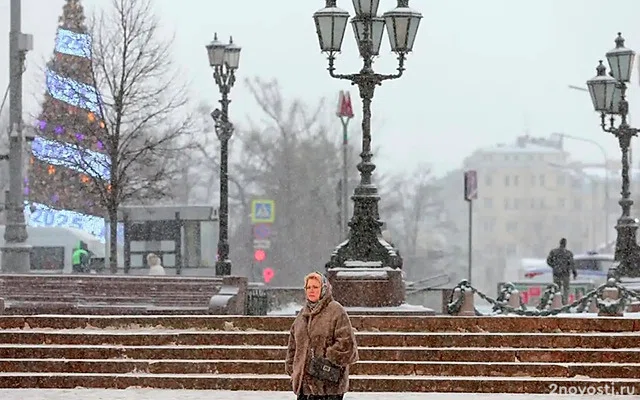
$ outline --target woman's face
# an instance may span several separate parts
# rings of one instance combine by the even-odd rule
[[[311,302],[316,302],[320,299],[321,291],[322,286],[318,279],[314,278],[309,278],[306,284],[305,291],[307,299]]]

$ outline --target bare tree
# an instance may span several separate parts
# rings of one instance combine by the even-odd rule
[[[189,192],[192,193],[192,197],[200,200],[198,201],[209,203],[217,203],[216,195],[219,190],[220,165],[219,154],[220,142],[216,135],[214,122],[211,116],[211,111],[214,107],[203,103],[198,106],[195,117],[196,127],[198,133],[195,145],[197,151],[189,153],[189,163],[191,166],[188,171],[188,178],[186,179],[192,187],[189,188]],[[233,176],[229,179],[233,183]]]
[[[428,165],[423,164],[416,167],[413,172],[408,174],[404,172],[396,175],[389,181],[390,185],[385,196],[385,204],[398,214],[396,219],[398,222],[394,225],[394,230],[399,238],[395,242],[406,254],[415,255],[418,248],[418,240],[423,229],[427,228],[428,219],[436,220],[444,207],[444,203],[439,198],[439,189]]]
[[[153,12],[150,0],[113,0],[111,9],[94,18],[91,31],[93,39],[92,69],[94,82],[100,96],[100,105],[104,119],[111,173],[109,183],[95,179],[111,222],[116,221],[118,206],[126,201],[138,201],[161,198],[169,192],[168,188],[178,171],[167,160],[190,147],[187,136],[190,132],[190,119],[186,112],[187,101],[185,87],[175,84],[179,81],[177,71],[172,64],[170,43],[160,39],[158,20]],[[111,248],[110,252],[112,273],[117,270],[116,229],[110,229]]]
[[[324,120],[323,115],[331,116],[325,111],[322,100],[311,109],[299,100],[288,101],[284,98],[276,81],[265,81],[257,78],[246,82],[262,112],[261,119],[249,118],[244,127],[236,123],[236,133],[233,138],[232,162],[230,168],[231,195],[236,205],[234,219],[240,223],[236,241],[247,245],[233,247],[234,257],[244,259],[250,264],[251,225],[249,217],[251,200],[257,197],[273,199],[276,203],[276,219],[273,225],[274,232],[268,261],[277,272],[273,282],[291,284],[310,270],[321,268],[327,260],[331,250],[339,241],[339,231],[335,217],[337,210],[335,189],[340,177],[339,129],[332,130]],[[210,159],[214,165],[215,156]]]
[[[99,144],[101,156],[72,140],[66,145],[74,147],[75,151],[49,155],[48,164],[64,165],[83,174],[81,178],[86,184],[76,197],[90,197],[95,200],[94,213],[106,214],[110,223],[110,268],[112,273],[117,273],[117,214],[119,206],[125,203],[141,203],[165,198],[172,194],[171,188],[182,167],[172,160],[181,152],[192,149],[190,138],[191,126],[185,87],[176,83],[180,81],[178,72],[172,64],[170,41],[163,40],[150,0],[112,0],[111,7],[98,13],[85,28],[82,7],[77,0],[67,0],[60,26],[78,32],[86,31],[91,38],[90,54],[70,60],[67,55],[58,52],[49,64],[49,70],[57,74],[57,92],[50,87],[43,106],[42,122],[55,120],[69,127],[68,132],[75,132],[79,125],[90,138],[81,142]],[[71,105],[68,110],[59,99]]]

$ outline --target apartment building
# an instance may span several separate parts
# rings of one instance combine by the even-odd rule
[[[557,244],[560,237],[566,237],[571,248],[578,252],[588,251],[600,246],[608,235],[605,222],[606,185],[599,175],[591,175],[582,170],[580,165],[571,161],[569,153],[565,151],[561,137],[552,135],[548,138],[535,138],[525,135],[517,138],[514,143],[498,145],[476,150],[464,160],[464,170],[475,169],[478,174],[478,200],[474,203],[473,214],[474,247],[506,257],[544,257],[549,249]],[[615,225],[615,217],[609,225]],[[457,186],[461,188],[462,177]],[[609,184],[620,180],[612,179]]]

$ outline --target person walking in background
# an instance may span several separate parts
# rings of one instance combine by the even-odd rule
[[[285,363],[285,371],[291,378],[292,388],[299,400],[342,400],[344,395],[348,391],[349,379],[349,366],[358,360],[357,344],[350,320],[343,306],[333,299],[329,282],[321,272],[313,272],[304,278],[304,287],[307,301],[291,326]]]
[[[559,243],[559,247],[552,249],[549,253],[546,262],[552,268],[553,274],[553,283],[557,285],[562,291],[562,302],[566,305],[568,301],[570,281],[570,274],[573,273],[573,278],[577,279],[577,271],[575,265],[573,253],[566,248],[567,242],[566,238],[562,238]]]
[[[91,260],[90,254],[87,248],[88,247],[86,243],[82,241],[79,241],[77,247],[73,250],[72,255],[72,273],[85,273],[89,272],[89,268]]]
[[[166,272],[163,266],[162,266],[160,257],[153,253],[149,253],[147,256],[147,263],[149,266],[149,275],[153,275],[157,276],[166,275]]]

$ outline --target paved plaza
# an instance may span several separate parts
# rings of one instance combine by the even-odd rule
[[[131,389],[120,390],[102,389],[71,389],[67,390],[49,389],[0,389],[0,399],[5,400],[296,400],[292,393],[280,392],[211,391],[183,390]],[[627,399],[636,398],[640,396],[582,395],[559,395],[555,394],[531,395],[490,394],[448,393],[350,393],[345,396],[345,400],[386,400],[390,399],[413,400],[550,400],[582,400]]]

